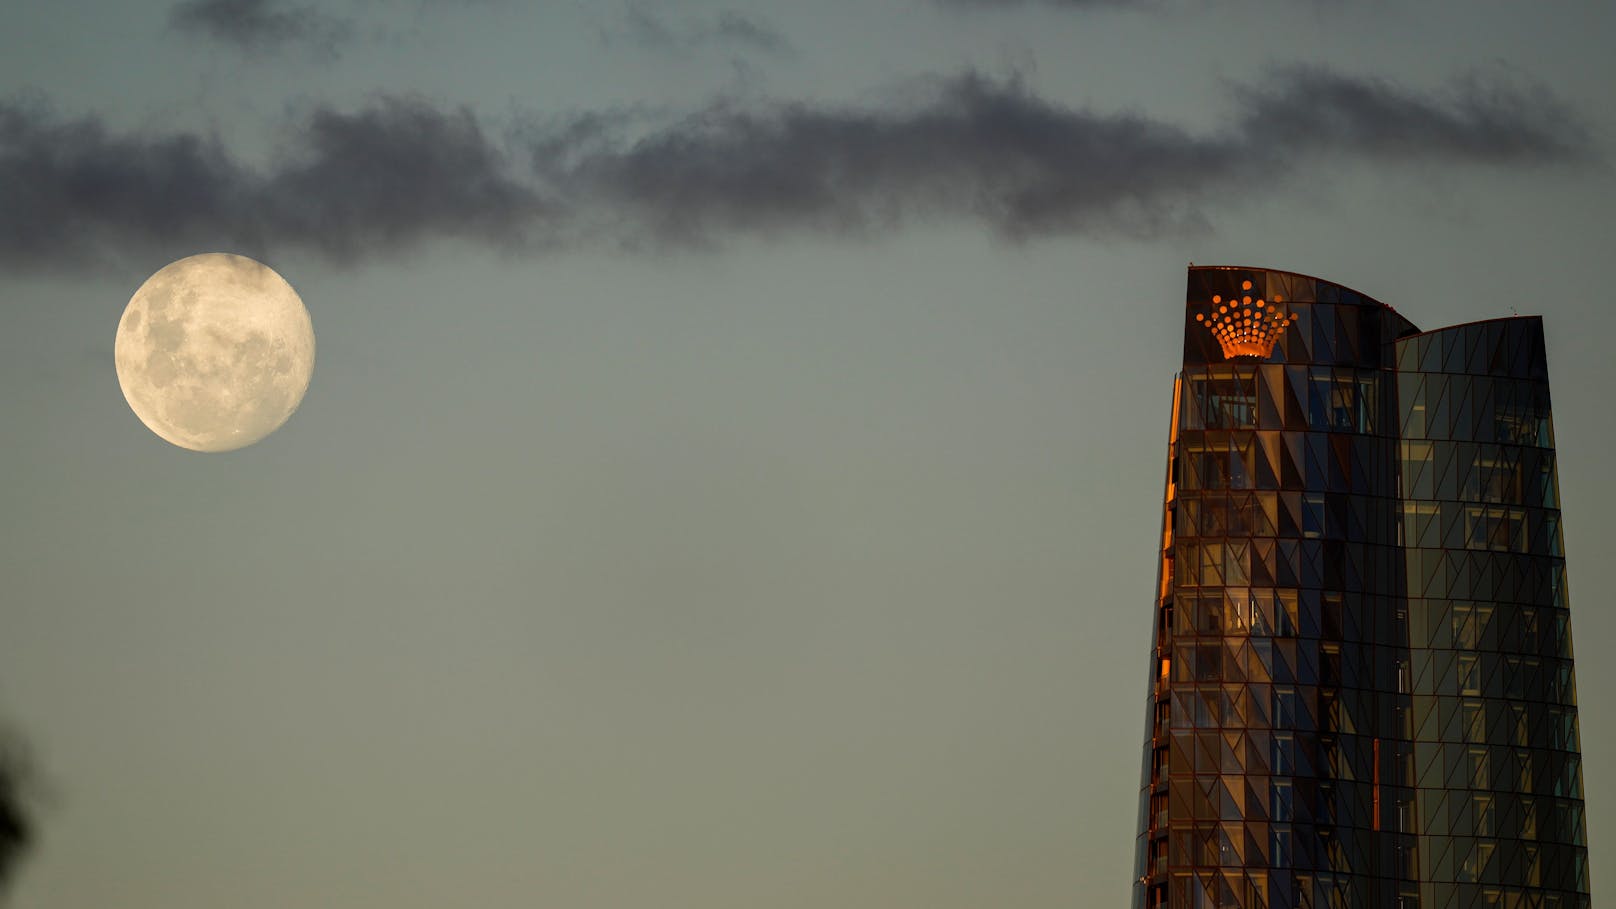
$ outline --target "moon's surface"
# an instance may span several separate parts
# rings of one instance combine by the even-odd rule
[[[115,339],[115,364],[122,392],[137,417],[158,436],[177,446],[201,452],[224,452],[253,444],[281,427],[298,407],[308,387],[314,366],[315,342],[310,315],[294,289],[271,268],[248,257],[222,253],[208,253],[180,259],[157,271],[136,291],[122,315]]]

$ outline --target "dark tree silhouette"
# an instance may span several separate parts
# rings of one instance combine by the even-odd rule
[[[15,742],[2,742],[0,746],[0,895],[3,895],[5,885],[9,883],[18,861],[30,843],[33,831],[23,805],[23,792],[26,775],[26,764]]]

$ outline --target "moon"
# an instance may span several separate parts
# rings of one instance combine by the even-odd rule
[[[207,253],[180,259],[158,270],[137,289],[121,316],[115,339],[115,366],[122,391],[133,412],[153,433],[176,446],[200,452],[228,452],[256,443],[283,425],[301,403],[312,377],[316,344],[310,315],[294,289],[271,268],[249,257],[223,253]]]

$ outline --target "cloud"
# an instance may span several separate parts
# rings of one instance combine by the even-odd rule
[[[499,246],[524,245],[538,238],[530,230],[551,219],[552,213],[536,192],[507,173],[505,153],[490,141],[468,108],[440,110],[420,100],[384,98],[353,114],[317,109],[297,130],[297,151],[269,176],[253,183],[253,195],[266,213],[261,222],[267,243],[300,242],[335,258],[347,259],[379,251],[408,247],[434,237],[452,237]]]
[[[12,102],[0,104],[0,263],[67,263],[78,257],[99,258],[135,248],[199,241],[216,230],[235,224],[248,178],[218,143],[210,138],[182,133],[163,136],[119,135],[90,117],[70,121],[57,118],[42,103]]]
[[[796,229],[859,233],[932,217],[970,217],[1012,236],[1103,228],[1144,235],[1195,218],[1192,202],[1208,189],[1232,179],[1251,167],[1233,144],[1137,117],[1095,114],[1058,107],[1036,98],[1019,83],[969,75],[941,82],[916,106],[881,110],[837,109],[788,104],[756,109],[721,104],[630,141],[607,138],[599,128],[569,142],[538,145],[533,164],[546,183],[567,194],[579,211],[594,211],[612,222],[614,235],[636,242],[700,245],[726,233]]]
[[[782,33],[757,18],[732,10],[726,10],[719,13],[706,33],[715,41],[737,45],[772,54],[791,54],[794,48]]]
[[[171,8],[168,21],[173,29],[222,43],[249,54],[264,55],[299,49],[316,59],[331,60],[354,38],[355,26],[350,20],[332,16],[312,6],[293,6],[278,0],[185,0]]]
[[[663,52],[678,52],[709,46],[719,46],[780,56],[793,55],[794,47],[783,34],[758,17],[731,10],[722,10],[710,18],[691,19],[679,25],[672,24],[645,5],[635,3],[625,6],[619,26],[601,31],[601,39],[607,46],[626,40],[642,49]]]
[[[1235,89],[1244,109],[1244,132],[1255,140],[1278,141],[1296,153],[1337,151],[1345,155],[1390,161],[1447,160],[1503,165],[1587,160],[1592,145],[1588,131],[1571,113],[1544,91],[1524,91],[1475,77],[1462,81],[1446,99],[1409,94],[1382,80],[1350,78],[1318,67],[1291,67],[1276,71],[1266,86]]]
[[[1287,176],[1325,158],[1413,165],[1554,165],[1589,160],[1593,152],[1586,130],[1562,107],[1500,85],[1470,79],[1449,101],[1411,93],[1387,83],[1298,68],[1275,70],[1262,88],[1235,88],[1234,128],[1202,135],[1151,118],[1067,108],[1038,98],[1017,79],[997,80],[974,74],[938,81],[910,103],[882,108],[842,109],[788,103],[762,107],[719,104],[672,124],[635,135],[621,121],[581,120],[566,137],[535,146],[534,170],[578,212],[594,214],[609,224],[608,234],[633,246],[705,246],[732,235],[803,230],[863,234],[921,220],[971,220],[1013,239],[1055,234],[1105,234],[1145,237],[1204,225],[1206,204],[1253,185],[1278,190]]]
[[[506,175],[503,156],[466,109],[439,109],[418,100],[392,98],[349,114],[320,108],[290,129],[290,152],[265,174],[235,161],[216,138],[185,133],[155,135],[115,133],[93,118],[63,119],[41,103],[0,102],[0,265],[12,268],[82,268],[141,255],[213,248],[251,252],[288,247],[310,250],[337,261],[408,248],[430,239],[452,237],[498,246],[528,242],[528,232],[547,217],[533,189]]]
[[[259,169],[240,162],[216,136],[116,132],[94,118],[64,118],[40,102],[0,101],[0,268],[73,271],[97,264],[226,248],[249,254],[301,249],[339,262],[402,253],[445,238],[521,253],[588,244],[632,249],[715,246],[735,237],[806,232],[858,236],[939,220],[974,222],[1011,240],[1050,235],[1152,236],[1206,226],[1208,210],[1254,185],[1273,193],[1315,165],[1372,164],[1377,167],[1566,166],[1594,160],[1592,140],[1576,117],[1540,93],[1473,79],[1438,97],[1312,68],[1274,70],[1261,86],[1233,86],[1228,129],[1200,133],[1151,117],[1070,108],[1041,98],[1020,81],[973,74],[934,80],[882,106],[842,107],[790,102],[719,102],[680,118],[597,111],[516,129],[507,141],[495,142],[469,110],[385,97],[353,112],[319,107],[288,125],[278,159]]]
[[[1069,9],[1116,7],[1152,7],[1157,5],[1157,0],[932,0],[936,5],[962,9],[996,9],[1038,5]]]
[[[684,43],[671,26],[644,6],[632,5],[625,9],[620,26],[615,29],[602,30],[601,36],[603,43],[609,45],[623,38],[645,49],[666,50],[680,46]]]

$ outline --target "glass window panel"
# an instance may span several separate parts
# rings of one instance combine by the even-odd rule
[[[1271,771],[1277,775],[1290,774],[1295,771],[1296,763],[1296,747],[1294,735],[1288,732],[1275,731],[1272,736],[1269,763]]]
[[[1455,603],[1451,608],[1450,613],[1453,646],[1462,649],[1475,649],[1477,641],[1477,629],[1474,605],[1466,603]]]
[[[1203,729],[1219,727],[1219,709],[1217,693],[1217,689],[1198,689],[1193,699],[1195,710],[1195,727]]]
[[[1225,685],[1222,690],[1221,709],[1224,725],[1228,727],[1243,727],[1249,725],[1247,717],[1249,701],[1245,685]]]
[[[1378,402],[1378,381],[1375,377],[1360,375],[1357,381],[1358,385],[1356,399],[1357,409],[1357,424],[1359,432],[1375,433],[1376,417]]]
[[[1229,498],[1226,531],[1229,536],[1251,536],[1254,532],[1254,527],[1256,523],[1253,518],[1253,499],[1251,495],[1234,495]]]
[[[1493,796],[1479,793],[1472,796],[1472,815],[1473,829],[1478,836],[1496,836],[1496,823],[1495,800]]]
[[[1275,596],[1276,604],[1275,618],[1277,635],[1287,637],[1294,636],[1298,633],[1299,621],[1299,612],[1298,591],[1287,589],[1277,591]]]
[[[1480,700],[1466,699],[1461,702],[1461,717],[1464,739],[1469,742],[1485,743],[1487,739],[1486,732],[1486,717],[1485,702]]]
[[[1205,395],[1203,399],[1206,410],[1205,420],[1207,427],[1226,428],[1254,428],[1257,424],[1257,402],[1252,376],[1206,379]]]
[[[1219,542],[1206,542],[1199,547],[1199,554],[1200,558],[1198,575],[1201,579],[1201,583],[1210,586],[1216,586],[1221,585],[1221,573],[1223,558],[1223,544]]]
[[[1242,586],[1249,583],[1248,564],[1250,545],[1243,542],[1232,542],[1224,547],[1224,555],[1223,576],[1225,584],[1231,586]]]
[[[1485,745],[1472,745],[1466,749],[1466,756],[1469,769],[1469,779],[1468,783],[1472,788],[1483,789],[1490,788],[1489,758],[1488,749]]]
[[[1455,662],[1455,669],[1460,694],[1467,696],[1481,696],[1481,685],[1480,658],[1474,654],[1459,654]]]
[[[1292,848],[1292,830],[1288,827],[1274,827],[1270,834],[1269,850],[1273,868],[1291,868],[1294,860]]]
[[[1276,822],[1288,822],[1295,819],[1293,783],[1289,778],[1270,778],[1270,805],[1271,819]]]
[[[1304,493],[1302,500],[1302,535],[1307,538],[1317,538],[1323,536],[1325,532],[1325,497],[1323,493]]]

